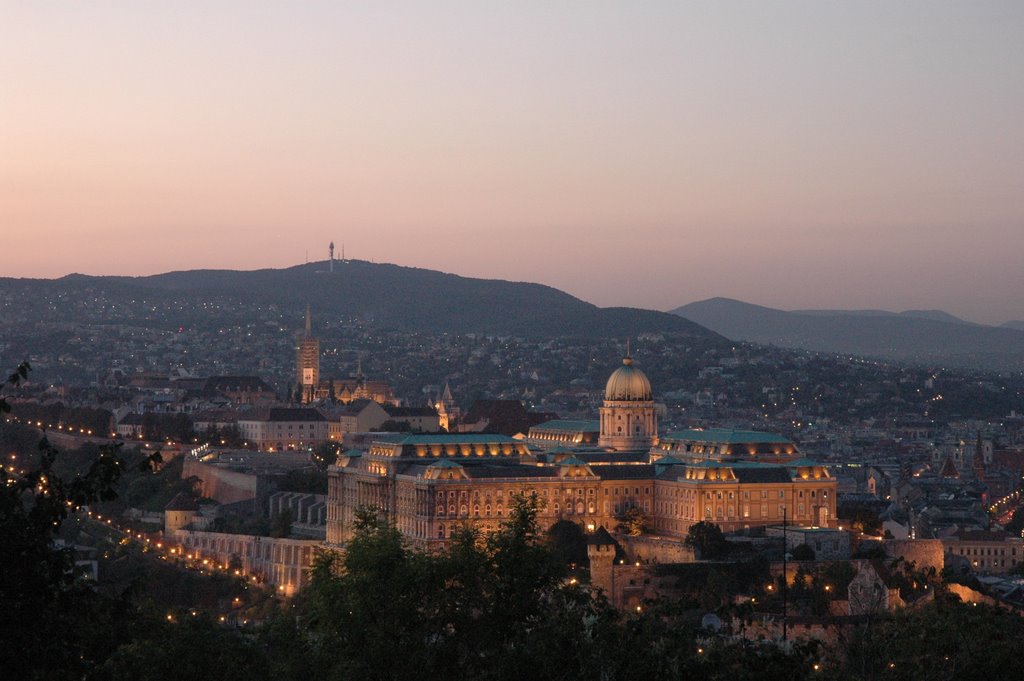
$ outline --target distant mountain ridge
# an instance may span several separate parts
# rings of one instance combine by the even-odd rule
[[[672,312],[737,341],[746,341],[783,347],[857,355],[907,362],[1002,370],[1024,370],[1024,331],[1009,326],[995,327],[967,322],[941,311],[909,311],[901,313],[871,310],[822,310],[784,311],[726,298],[713,298],[678,307]]]
[[[796,314],[803,314],[829,316],[849,315],[854,316],[887,317],[896,317],[925,319],[950,323],[983,326],[962,319],[941,310],[909,310],[898,312],[871,309],[861,310],[820,309],[792,310]]]
[[[632,308],[600,308],[554,288],[538,284],[469,278],[437,271],[355,260],[334,261],[332,273],[326,261],[279,269],[266,269],[250,271],[214,270],[179,271],[141,277],[71,275],[55,280],[6,280],[23,284],[34,281],[51,291],[62,286],[95,287],[119,295],[138,296],[148,291],[164,296],[178,292],[255,303],[274,304],[295,310],[298,316],[308,303],[314,315],[336,318],[358,318],[378,326],[411,331],[490,334],[529,337],[577,336],[586,337],[625,337],[642,333],[675,333],[725,344],[726,340],[690,321],[669,313]]]

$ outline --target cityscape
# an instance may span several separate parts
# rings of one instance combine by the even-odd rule
[[[519,6],[238,6],[229,2],[173,11],[124,5],[13,8],[10,61],[12,149],[0,165],[4,263],[0,276],[0,560],[0,667],[16,679],[896,679],[982,679],[1012,674],[1024,632],[1024,221],[1018,194],[1024,175],[1021,8],[1012,3],[911,3],[887,10],[850,3],[749,5],[523,3]]]

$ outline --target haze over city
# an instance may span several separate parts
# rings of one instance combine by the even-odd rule
[[[0,2],[0,614],[2,678],[88,681],[531,680],[953,681],[1012,678],[1024,637],[1024,2],[788,0],[629,0],[405,1]]]
[[[727,296],[781,308],[940,308],[969,320],[990,323],[1023,318],[1024,187],[1024,7],[1015,2],[963,3],[540,3],[340,6],[229,2],[171,7],[118,3],[7,5],[0,31],[0,222],[3,226],[4,277],[57,277],[68,273],[149,274],[177,269],[282,267],[324,258],[331,239],[348,257],[552,285],[596,304],[669,309],[704,297]]]

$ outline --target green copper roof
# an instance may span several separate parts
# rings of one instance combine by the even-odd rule
[[[697,462],[683,464],[690,468],[727,469],[771,469],[784,467],[784,464],[762,462],[742,461],[725,461],[704,460]]]
[[[744,443],[792,443],[788,439],[778,434],[763,432],[713,428],[707,429],[691,429],[669,433],[662,439],[669,440],[692,441],[698,442],[735,444]]]
[[[549,421],[533,426],[532,429],[545,430],[552,430],[572,432],[595,432],[599,431],[600,424],[598,420],[576,420],[558,419]]]
[[[786,462],[783,464],[790,467],[801,467],[820,466],[825,465],[820,462],[806,457]]]
[[[428,467],[432,468],[462,468],[461,465],[449,459],[445,458],[444,459],[440,459],[433,463]]]
[[[559,462],[559,466],[584,466],[588,465],[587,463],[574,456],[571,456]]]
[[[427,434],[407,436],[399,442],[405,445],[433,445],[456,444],[495,443],[519,443],[520,441],[506,435],[481,433],[471,434],[462,433],[454,434]]]

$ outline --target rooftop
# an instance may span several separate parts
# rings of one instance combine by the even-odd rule
[[[600,425],[599,420],[579,420],[557,419],[547,421],[533,426],[530,430],[542,430],[566,432],[598,432]]]
[[[780,435],[766,432],[714,428],[707,429],[690,429],[669,433],[661,439],[666,440],[672,440],[735,444],[744,443],[784,443],[789,444],[790,440]]]

